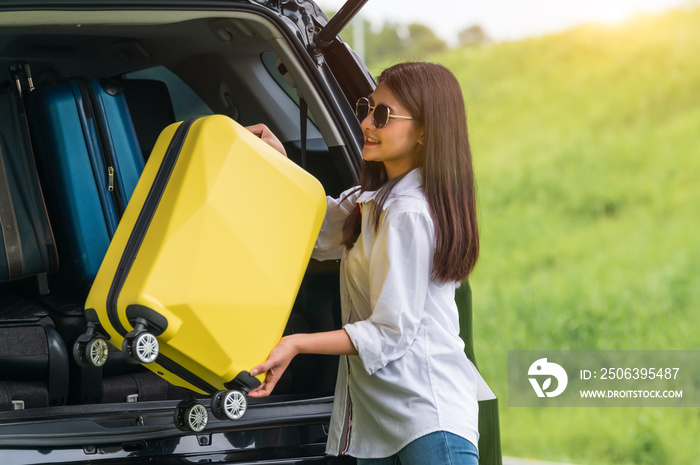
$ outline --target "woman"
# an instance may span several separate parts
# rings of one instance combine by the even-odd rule
[[[329,332],[286,336],[272,351],[267,361],[251,370],[253,375],[267,371],[264,384],[249,394],[254,397],[269,395],[293,357],[300,353],[332,354],[341,356],[327,451],[331,455],[348,454],[358,458],[358,464],[477,464],[477,429],[476,370],[464,355],[454,298],[455,290],[475,266],[479,251],[471,157],[468,140],[464,102],[456,77],[444,67],[429,63],[404,63],[384,70],[371,97],[359,99],[356,110],[364,133],[363,166],[359,184],[336,200],[328,198],[328,210],[312,256],[320,260],[341,258],[341,290],[343,329]],[[260,126],[252,131],[279,148],[279,142]]]

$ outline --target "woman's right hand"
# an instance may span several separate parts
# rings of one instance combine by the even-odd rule
[[[286,151],[284,147],[280,141],[274,134],[265,124],[260,123],[258,124],[246,127],[247,131],[248,130],[279,152],[286,157],[287,156]]]
[[[267,361],[251,369],[250,373],[253,377],[263,372],[267,372],[265,379],[261,386],[251,391],[248,395],[252,397],[264,397],[270,395],[275,386],[293,359],[299,352],[297,347],[294,342],[294,335],[282,338],[278,344],[273,349],[268,357]]]
[[[275,386],[293,358],[299,353],[330,355],[357,355],[358,353],[348,334],[344,329],[317,333],[298,333],[283,337],[270,353],[266,362],[252,368],[249,373],[254,376],[267,371],[266,377],[263,384],[248,394],[252,397],[262,397],[270,395]]]

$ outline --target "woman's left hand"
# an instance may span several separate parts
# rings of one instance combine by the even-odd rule
[[[265,379],[261,386],[251,391],[248,395],[251,397],[264,397],[270,395],[275,386],[286,369],[292,360],[299,352],[293,341],[294,336],[288,336],[281,339],[279,343],[273,349],[268,357],[267,361],[255,367],[250,371],[251,375],[255,376],[260,373],[267,372]]]
[[[275,135],[265,124],[260,123],[252,126],[247,126],[246,129],[258,137],[286,157],[287,155],[283,145],[279,139]]]

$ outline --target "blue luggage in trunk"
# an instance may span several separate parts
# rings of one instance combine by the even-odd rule
[[[27,95],[27,111],[43,183],[47,192],[47,201],[56,233],[62,272],[89,284],[95,276],[119,221],[144,166],[143,158],[121,86],[117,81],[106,79],[80,78],[39,86]]]

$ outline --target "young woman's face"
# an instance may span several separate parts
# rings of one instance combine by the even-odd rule
[[[374,121],[374,112],[372,111],[361,123],[364,135],[364,143],[362,154],[364,160],[383,162],[390,180],[415,168],[415,161],[423,143],[423,130],[412,120],[400,118],[389,118],[387,125],[380,129],[376,128]],[[380,83],[369,98],[372,107],[380,104],[384,104],[389,107],[391,115],[412,116],[384,83]]]

